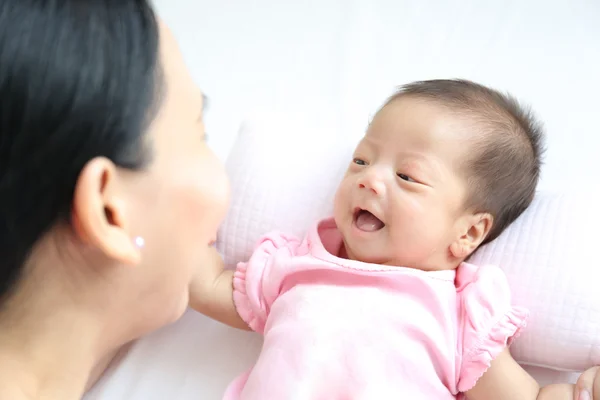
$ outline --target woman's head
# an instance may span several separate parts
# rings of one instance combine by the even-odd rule
[[[26,302],[60,306],[67,296],[77,307],[88,307],[114,325],[109,327],[115,341],[127,340],[176,319],[187,306],[187,288],[225,213],[228,199],[228,182],[221,165],[205,144],[202,116],[203,97],[190,78],[173,37],[144,0],[62,1],[4,0],[0,7],[0,308],[27,307]],[[144,247],[136,246],[136,236],[144,239]]]

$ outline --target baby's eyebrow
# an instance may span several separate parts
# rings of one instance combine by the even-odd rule
[[[399,164],[399,167],[407,169],[413,171],[422,173],[423,172],[427,172],[429,170],[428,163],[424,158],[418,158],[411,157],[402,160]]]
[[[377,143],[372,140],[373,139],[366,137],[368,136],[364,136],[361,140],[356,147],[365,147],[365,146],[371,149],[374,149],[378,147]]]
[[[438,177],[439,173],[439,164],[433,159],[424,155],[411,155],[402,163],[405,167],[416,171],[420,173],[424,173],[432,178]]]

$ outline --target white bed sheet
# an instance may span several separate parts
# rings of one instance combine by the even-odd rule
[[[239,331],[222,325],[190,310],[177,324],[163,329],[132,345],[127,355],[117,367],[111,368],[105,376],[87,396],[85,400],[207,400],[220,399],[228,383],[238,374],[250,367],[258,354],[262,340],[257,334]],[[577,375],[528,366],[528,371],[542,384],[557,382],[575,382]]]
[[[241,331],[224,326],[190,310],[175,324],[152,334],[131,346],[128,353],[118,365],[110,369],[87,396],[85,400],[127,400],[220,399],[227,385],[235,376],[248,368],[256,357],[262,341],[261,337],[254,333]]]
[[[533,104],[547,127],[549,149],[541,188],[566,190],[569,186],[594,182],[600,167],[600,138],[597,134],[597,94],[600,90],[600,2],[584,0],[546,2],[542,0],[483,2],[476,0],[454,2],[395,0],[309,0],[297,2],[231,0],[219,2],[204,0],[154,0],[155,4],[178,38],[193,75],[212,100],[207,119],[210,143],[222,159],[228,154],[240,122],[253,109],[296,110],[331,126],[334,134],[359,134],[368,122],[369,116],[395,85],[411,80],[438,77],[465,77],[513,91]],[[227,382],[252,364],[262,341],[257,335],[227,328],[193,312],[188,312],[181,320],[135,343],[121,361],[113,367],[87,396],[87,400],[109,400],[220,399]],[[530,369],[541,383],[575,379],[573,375]]]

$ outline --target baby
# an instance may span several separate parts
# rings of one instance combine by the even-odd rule
[[[408,84],[386,102],[373,119],[336,193],[333,218],[321,221],[302,239],[274,232],[263,237],[249,261],[238,265],[236,271],[223,270],[221,257],[213,250],[204,272],[214,277],[191,287],[192,308],[234,327],[250,328],[264,335],[264,346],[254,367],[230,385],[224,399],[288,400],[407,399],[453,399],[465,397],[471,400],[556,399],[585,399],[591,393],[569,385],[552,385],[542,389],[513,359],[508,350],[511,341],[527,323],[527,310],[512,305],[510,290],[503,272],[495,266],[476,266],[464,261],[481,245],[494,239],[530,205],[539,179],[542,132],[535,119],[512,98],[472,82],[456,80],[435,80]],[[580,379],[590,387],[597,369],[591,369]]]

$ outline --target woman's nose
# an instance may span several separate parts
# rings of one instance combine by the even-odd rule
[[[369,190],[378,196],[384,196],[386,191],[386,186],[384,177],[377,173],[378,172],[372,171],[374,172],[366,172],[358,181],[359,189]]]

